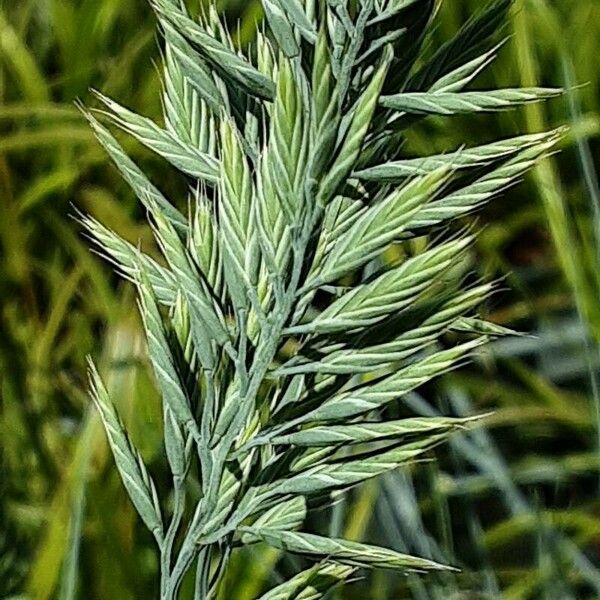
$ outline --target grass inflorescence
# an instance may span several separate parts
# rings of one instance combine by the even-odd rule
[[[409,572],[452,571],[451,565],[384,547],[304,531],[308,511],[329,504],[336,495],[367,480],[419,461],[472,419],[437,416],[392,418],[387,406],[463,363],[492,338],[508,332],[478,317],[478,308],[489,296],[493,287],[470,276],[473,233],[452,224],[515,183],[556,145],[562,131],[517,136],[445,153],[406,158],[399,154],[405,130],[429,115],[474,114],[535,102],[560,93],[554,88],[464,90],[493,59],[511,1],[494,0],[471,17],[452,39],[428,55],[421,49],[436,12],[432,0],[339,2],[263,1],[267,27],[256,32],[256,42],[246,55],[238,51],[225,25],[211,6],[196,19],[177,1],[151,0],[164,42],[162,126],[98,93],[103,110],[85,113],[96,135],[144,207],[163,260],[124,240],[92,217],[82,220],[100,250],[137,288],[148,353],[162,401],[164,447],[172,478],[171,503],[160,497],[153,477],[132,441],[94,364],[90,363],[91,394],[100,413],[121,478],[142,521],[155,538],[160,554],[160,598],[176,598],[188,571],[195,569],[195,598],[215,598],[236,548],[261,543],[312,559],[316,564],[265,594],[263,598],[320,597],[364,566]],[[188,182],[187,211],[181,212],[146,175],[102,122],[105,117],[171,164]],[[399,257],[392,264],[379,259],[393,244]]]

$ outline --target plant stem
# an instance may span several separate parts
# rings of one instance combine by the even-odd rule
[[[207,519],[212,513],[217,498],[219,482],[232,446],[255,404],[260,386],[277,351],[282,333],[294,306],[305,257],[306,248],[315,224],[322,213],[321,209],[317,208],[312,213],[303,232],[294,245],[293,267],[289,283],[274,312],[278,317],[261,336],[250,371],[252,375],[246,384],[246,390],[240,402],[240,408],[227,433],[213,450],[213,462],[211,472],[211,479],[214,483],[210,487],[210,495],[206,498],[205,510],[201,511]],[[185,538],[171,578],[171,585],[177,590],[183,577],[201,550],[197,542],[203,524],[197,512]],[[231,524],[221,529],[225,534],[231,530]]]
[[[198,553],[195,585],[194,600],[206,600],[209,592],[210,570],[210,566],[212,553],[210,546],[206,546]]]
[[[173,478],[174,484],[174,506],[173,515],[163,543],[161,547],[161,599],[168,600],[174,597],[172,588],[170,575],[173,545],[178,530],[182,520],[185,508],[185,500],[184,477],[179,475]]]

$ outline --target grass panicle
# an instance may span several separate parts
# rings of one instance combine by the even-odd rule
[[[256,52],[240,53],[213,8],[194,18],[179,1],[151,0],[165,41],[163,81],[164,127],[97,93],[104,107],[97,117],[87,113],[91,126],[144,207],[163,261],[158,262],[90,217],[82,221],[101,252],[136,284],[150,361],[163,404],[164,446],[172,477],[172,499],[158,498],[152,479],[126,433],[94,366],[90,367],[92,395],[101,414],[120,475],[142,520],[155,536],[160,553],[162,600],[177,599],[185,576],[196,565],[196,599],[216,598],[234,549],[262,542],[317,563],[264,595],[263,599],[319,598],[363,568],[385,568],[403,572],[452,571],[452,566],[387,548],[303,531],[314,503],[400,467],[421,461],[453,432],[466,428],[473,420],[430,415],[400,419],[388,407],[420,386],[462,365],[491,338],[512,333],[478,318],[478,307],[488,298],[493,286],[469,283],[473,236],[451,224],[515,182],[556,144],[562,132],[541,132],[417,158],[400,158],[399,150],[406,128],[428,115],[449,116],[504,109],[557,95],[559,90],[540,88],[502,89],[478,92],[463,89],[495,58],[510,0],[495,0],[480,9],[451,40],[430,54],[421,52],[434,12],[434,2],[262,0],[268,28],[258,34]],[[187,217],[141,171],[98,119],[109,115],[109,120],[167,161],[190,187]],[[398,253],[392,265],[379,259],[392,246]]]

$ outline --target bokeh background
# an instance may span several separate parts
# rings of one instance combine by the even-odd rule
[[[457,564],[463,571],[457,575],[396,577],[378,572],[337,593],[337,598],[510,598],[600,598],[600,194],[597,175],[600,158],[600,0],[515,0],[499,59],[475,86],[558,85],[567,88],[564,97],[513,112],[475,118],[429,119],[410,132],[407,150],[419,154],[450,150],[466,144],[567,124],[570,128],[557,154],[542,162],[526,180],[471,219],[481,231],[477,248],[480,275],[501,280],[501,290],[486,306],[488,319],[529,334],[497,341],[476,366],[459,371],[407,398],[415,412],[468,413],[495,410],[486,427],[453,439],[432,462],[373,481],[314,518],[315,527]],[[76,217],[79,211],[90,213],[131,241],[151,241],[139,206],[97,145],[73,101],[92,103],[90,87],[97,88],[137,111],[156,118],[160,113],[159,51],[152,14],[145,0],[0,0],[0,598],[123,600],[155,597],[156,558],[151,540],[140,525],[114,470],[102,430],[86,396],[85,356],[97,357],[133,436],[159,482],[167,489],[157,397],[148,373],[132,288],[118,279],[109,266],[91,252]],[[299,566],[275,550],[257,546],[236,555],[222,598],[249,600]],[[242,45],[250,42],[261,11],[256,1],[232,0],[219,2]],[[482,2],[478,0],[448,0],[442,3],[431,46],[450,36]],[[127,148],[170,189],[167,169],[140,147],[129,142]]]

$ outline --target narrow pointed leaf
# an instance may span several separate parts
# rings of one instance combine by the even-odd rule
[[[519,333],[513,330],[488,321],[473,317],[462,317],[455,322],[452,326],[452,330],[460,332],[493,337],[516,336],[520,335]]]
[[[513,185],[544,156],[555,146],[560,138],[560,131],[548,135],[547,140],[524,150],[498,167],[486,173],[472,183],[449,194],[423,207],[408,227],[417,230],[433,226],[445,221],[464,215],[480,207],[500,192]]]
[[[157,263],[154,259],[143,253],[132,244],[122,239],[114,232],[91,217],[87,216],[82,219],[83,224],[98,247],[101,255],[117,267],[124,276],[131,282],[138,282],[140,273],[140,264],[146,275],[159,302],[170,306],[174,303],[177,291],[177,282],[170,271]]]
[[[302,417],[302,422],[337,420],[360,415],[371,411],[399,398],[428,381],[449,371],[465,358],[484,342],[483,338],[449,349],[437,352],[401,369],[390,375],[373,383],[363,385],[355,389],[335,396],[325,402],[321,406]]]
[[[327,175],[321,183],[318,194],[318,199],[321,204],[325,205],[333,199],[341,183],[351,172],[359,155],[371,123],[387,73],[393,57],[391,49],[387,48],[380,66],[362,96],[358,101],[346,135]]]
[[[261,0],[264,11],[271,30],[279,46],[287,58],[291,58],[296,57],[300,52],[300,48],[291,24],[280,0]]]
[[[369,283],[358,286],[334,302],[309,323],[295,327],[290,330],[296,333],[317,332],[321,333],[355,329],[372,325],[386,316],[407,307],[418,298],[421,293],[435,282],[457,259],[462,252],[468,247],[472,240],[468,237],[435,247],[406,261],[400,266],[381,275]]]
[[[323,563],[315,566],[298,574],[289,580],[284,582],[261,596],[258,600],[318,600],[324,597],[327,592],[347,579],[355,572],[355,568],[349,566],[338,564]]]
[[[223,119],[221,129],[222,168],[221,193],[218,205],[218,212],[225,264],[225,276],[229,291],[235,304],[240,308],[244,308],[248,303],[248,288],[256,286],[259,266],[258,243],[253,216],[252,205],[255,199],[254,187],[249,164],[233,124]]]
[[[273,529],[288,530],[296,529],[301,526],[305,519],[307,512],[306,501],[303,496],[297,496],[288,501],[280,503],[265,512],[253,523],[252,528],[255,530],[260,530],[266,527]],[[244,533],[241,538],[243,544],[249,544],[254,543],[261,540],[256,535],[249,533]]]
[[[302,0],[276,0],[277,2],[288,17],[289,21],[301,34],[306,40],[312,44],[316,41],[316,32],[305,11]]]
[[[413,114],[450,115],[497,111],[507,109],[515,106],[538,101],[559,95],[562,90],[549,88],[517,88],[475,92],[444,92],[428,93],[408,92],[395,95],[382,97],[379,103],[385,107]]]
[[[277,444],[287,444],[297,446],[330,446],[338,444],[355,444],[386,439],[402,439],[408,437],[425,436],[445,433],[463,428],[472,419],[433,417],[431,418],[410,418],[399,420],[383,422],[366,422],[349,425],[331,425],[306,429],[298,432],[280,436],[276,436],[270,441]]]
[[[154,483],[147,470],[138,451],[134,447],[129,438],[110,398],[107,390],[93,362],[88,361],[91,396],[102,420],[115,461],[124,485],[135,507],[146,526],[158,539],[162,538],[163,530],[162,518],[157,494]]]
[[[528,148],[534,148],[547,141],[552,134],[543,133],[541,134],[530,134],[507,139],[476,147],[462,149],[452,153],[433,155],[421,158],[417,158],[394,161],[362,170],[357,172],[356,176],[367,181],[390,182],[397,182],[409,177],[426,174],[441,168],[454,169],[463,169],[481,166],[506,157]]]
[[[513,0],[491,0],[465,23],[452,39],[440,46],[434,54],[408,81],[406,85],[407,89],[422,91],[429,89],[434,83],[466,62],[470,61],[480,54],[482,50],[487,50],[507,20],[507,15]]]
[[[148,352],[158,384],[162,394],[163,402],[169,407],[180,426],[185,427],[199,441],[199,431],[192,411],[190,399],[186,393],[184,384],[175,364],[167,338],[158,306],[143,273],[142,278],[138,285],[140,308],[148,343]]]
[[[195,147],[179,139],[168,131],[161,128],[150,119],[136,114],[96,91],[96,94],[111,112],[109,115],[117,125],[132,135],[147,147],[164,158],[181,171],[193,177],[212,183],[217,182],[218,172],[218,164],[215,158],[200,151]]]
[[[274,482],[264,487],[264,492],[269,495],[302,494],[308,495],[319,494],[325,491],[351,487],[387,472],[420,459],[422,455],[432,449],[447,437],[441,433],[421,440],[352,460],[347,460],[336,462],[325,462],[306,469],[286,479]]]
[[[257,218],[261,236],[261,244],[267,257],[268,265],[275,273],[281,274],[289,262],[291,234],[289,226],[298,219],[304,206],[304,179],[306,170],[308,135],[308,124],[305,118],[304,98],[291,62],[283,60],[280,66],[277,83],[277,96],[271,110],[272,116],[268,142],[261,157],[258,184]]]
[[[157,12],[172,23],[175,28],[185,37],[198,47],[215,68],[223,70],[233,81],[241,85],[247,92],[266,99],[272,99],[274,95],[274,84],[247,61],[236,54],[210,34],[199,24],[186,15],[177,5],[166,0],[152,0],[152,4]]]
[[[152,215],[156,238],[163,253],[188,303],[193,320],[201,321],[208,337],[221,345],[227,345],[230,341],[222,313],[206,281],[199,277],[188,252],[175,231],[163,217],[161,213],[154,207]]]
[[[163,26],[168,44],[173,55],[174,60],[178,63],[183,75],[214,112],[218,113],[224,106],[223,96],[216,84],[213,76],[201,57],[169,21],[163,19]]]
[[[171,471],[174,477],[182,477],[187,470],[186,445],[183,431],[172,409],[165,403],[163,413],[164,438],[166,454]]]
[[[326,207],[320,236],[315,255],[309,276],[309,280],[315,278],[325,258],[330,254],[336,243],[354,224],[361,215],[366,210],[362,202],[341,196],[338,196]]]
[[[223,273],[222,254],[219,247],[220,230],[217,225],[213,209],[208,200],[201,194],[197,194],[193,200],[196,207],[191,229],[190,246],[190,253],[204,276],[209,286],[218,297],[221,293]]]
[[[111,158],[128,184],[145,207],[149,209],[152,203],[159,206],[164,215],[176,228],[180,232],[186,232],[188,223],[186,218],[162,195],[124,151],[112,134],[98,122],[90,112],[84,112],[98,140]]]
[[[500,43],[480,55],[457,67],[435,81],[429,88],[428,92],[457,92],[462,90],[470,83],[488,66],[495,60],[498,51],[504,42]]]
[[[324,558],[353,566],[375,568],[392,569],[402,571],[417,572],[447,570],[453,569],[430,560],[399,553],[390,549],[334,538],[328,538],[308,533],[280,531],[265,529],[256,532],[264,541],[275,547],[310,557]]]
[[[271,112],[272,124],[269,139],[269,165],[272,170],[272,184],[279,198],[280,202],[290,221],[294,222],[303,204],[305,167],[307,160],[308,138],[308,125],[306,104],[299,77],[290,61],[280,61],[277,85],[277,95]]]
[[[417,325],[388,342],[367,346],[353,347],[342,344],[327,345],[317,351],[323,356],[319,360],[311,359],[300,356],[292,359],[276,372],[288,375],[303,373],[355,374],[372,372],[379,369],[388,368],[394,363],[399,363],[417,352],[421,351],[436,340],[442,332],[449,328],[456,329],[462,315],[481,304],[491,292],[492,285],[482,285],[457,296],[436,309],[435,313]]]
[[[447,179],[447,172],[444,168],[427,176],[411,181],[389,195],[382,201],[356,215],[356,211],[349,212],[348,217],[341,215],[340,223],[334,225],[331,237],[337,239],[335,244],[311,285],[317,285],[334,280],[343,274],[351,271],[379,255],[391,243],[400,237],[406,225],[411,219],[436,193]],[[354,223],[344,233],[339,229],[354,218]]]

